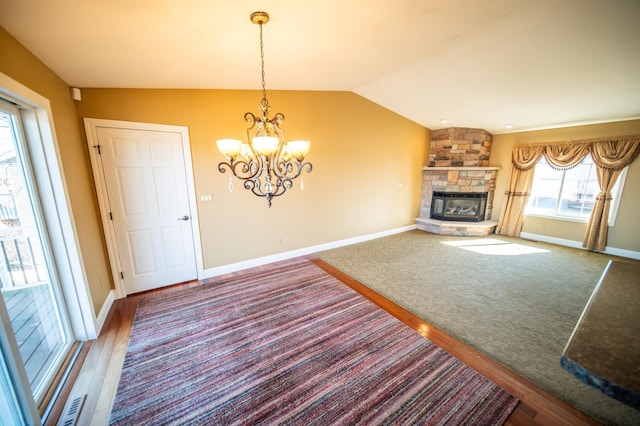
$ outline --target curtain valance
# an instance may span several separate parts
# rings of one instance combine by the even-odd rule
[[[555,142],[535,144],[515,145],[512,154],[512,164],[519,170],[528,170],[534,166],[543,155],[551,167],[560,170],[565,170],[575,166],[589,153],[592,157],[597,166],[610,170],[620,170],[629,165],[640,153],[640,135],[612,138],[594,139],[564,142]]]

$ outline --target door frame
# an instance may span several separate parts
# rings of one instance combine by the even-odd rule
[[[191,230],[193,235],[197,274],[197,279],[203,279],[203,272],[202,248],[199,227],[199,223],[189,135],[187,126],[181,126],[90,118],[83,118],[96,191],[112,274],[112,278],[115,285],[115,299],[127,297],[124,281],[120,275],[121,263],[116,241],[115,229],[110,218],[110,208],[102,163],[98,151],[98,128],[115,128],[119,129],[153,131],[179,133],[182,139],[183,158],[185,170],[187,187],[189,208],[191,213]]]

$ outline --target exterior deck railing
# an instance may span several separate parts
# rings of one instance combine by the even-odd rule
[[[42,283],[46,280],[47,275],[45,266],[43,261],[33,248],[38,247],[37,236],[12,236],[10,237],[0,237],[0,287],[6,289]]]

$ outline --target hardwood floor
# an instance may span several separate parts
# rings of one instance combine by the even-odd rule
[[[89,344],[82,366],[73,383],[73,387],[67,398],[67,404],[78,397],[86,396],[78,420],[77,425],[107,425],[109,417],[127,347],[132,324],[139,297],[138,295],[115,301],[106,320],[102,331],[97,339]],[[52,415],[47,425],[57,425],[58,415],[63,415],[67,410],[67,405],[58,413]]]
[[[312,257],[308,257],[318,266],[360,293],[419,333],[478,371],[522,401],[509,418],[506,424],[511,426],[528,425],[597,425],[596,421],[485,356],[417,317],[408,311],[376,293],[367,287],[322,261]],[[142,294],[138,294],[114,302],[99,338],[86,346],[84,350],[86,355],[73,383],[66,384],[67,390],[63,395],[68,395],[67,401],[86,395],[77,425],[107,425],[127,347],[136,308]],[[155,291],[171,292],[203,284],[212,280],[185,283]],[[269,265],[226,275],[235,276],[254,273],[258,270],[269,269]],[[56,425],[60,413],[65,414],[59,407],[46,424]],[[63,404],[59,400],[58,407]]]

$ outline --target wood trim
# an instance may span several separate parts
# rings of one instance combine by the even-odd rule
[[[73,346],[54,380],[54,385],[52,385],[39,409],[40,415],[43,415],[50,402],[52,403],[46,420],[45,425],[56,425],[61,415],[67,400],[72,391],[73,386],[80,372],[84,362],[93,342],[76,342]]]
[[[517,415],[526,415],[541,424],[593,425],[599,425],[597,421],[561,400],[478,351],[451,336],[349,276],[318,258],[310,257],[312,262],[398,319],[414,330],[486,377],[522,401],[519,408],[525,412]]]

